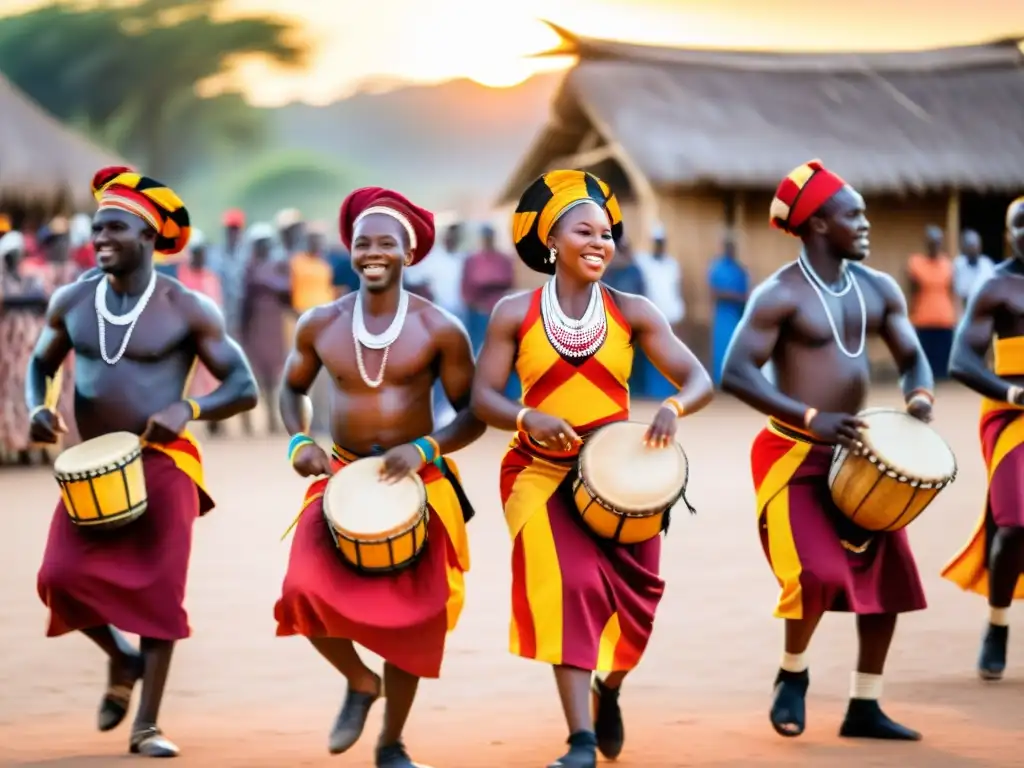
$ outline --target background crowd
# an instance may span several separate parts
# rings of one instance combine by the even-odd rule
[[[254,369],[265,403],[273,403],[296,320],[300,313],[357,289],[360,281],[332,226],[304,218],[296,208],[280,210],[271,222],[248,222],[244,211],[233,209],[222,214],[220,231],[208,236],[195,229],[189,246],[180,257],[159,262],[157,270],[210,297],[223,311],[230,334],[242,344]],[[0,214],[0,463],[25,465],[53,459],[50,452],[29,445],[23,391],[26,362],[42,326],[47,300],[57,288],[73,281],[94,265],[90,218],[82,213],[69,219],[58,216],[33,233],[13,230],[8,219]],[[733,237],[726,235],[719,253],[710,256],[706,276],[684,277],[660,226],[637,246],[624,239],[606,276],[608,286],[648,297],[661,311],[685,341],[684,279],[702,279],[713,300],[709,363],[717,385],[722,361],[749,294],[752,279],[736,253]],[[464,322],[475,351],[481,348],[491,310],[501,298],[516,289],[513,257],[498,246],[493,225],[451,221],[429,257],[405,272],[407,289],[434,301]],[[945,378],[953,329],[970,294],[995,266],[976,231],[963,231],[958,255],[948,256],[940,226],[928,226],[924,233],[921,252],[909,255],[905,277],[912,321],[938,378]],[[647,359],[636,359],[630,385],[635,398],[664,398],[673,387]],[[64,445],[74,444],[72,357],[66,364],[60,408],[71,429]],[[327,432],[328,384],[321,376],[313,389],[315,431]],[[216,386],[212,376],[199,365],[192,380],[192,395],[202,394]],[[442,423],[454,414],[439,385],[435,393],[435,414]],[[263,409],[265,422],[259,429],[275,433],[279,428],[273,407]],[[246,435],[256,430],[250,413],[239,419]],[[513,375],[508,392],[518,397],[519,386]],[[210,434],[217,435],[219,426],[211,423]]]

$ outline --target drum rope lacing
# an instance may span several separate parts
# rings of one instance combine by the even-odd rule
[[[806,253],[802,251],[797,261],[802,272],[809,283],[816,293],[825,311],[833,337],[840,351],[848,358],[855,359],[862,355],[866,346],[867,327],[866,306],[863,294],[854,274],[843,265],[840,273],[846,277],[845,286],[838,291],[834,291],[820,279],[807,259]],[[856,352],[850,352],[846,347],[841,337],[829,306],[824,296],[823,291],[827,292],[835,298],[843,298],[852,288],[857,296],[861,317],[860,341]]]
[[[122,315],[116,315],[109,310],[106,303],[108,288],[108,280],[104,277],[98,280],[95,295],[95,307],[98,325],[99,346],[102,359],[109,365],[116,365],[124,354],[136,324],[155,291],[157,279],[157,272],[153,270],[147,287],[133,308],[128,312]],[[128,326],[118,353],[112,358],[108,357],[106,342],[106,322],[119,326]]]
[[[590,300],[586,310],[581,318],[577,320],[566,315],[560,307],[556,289],[556,278],[552,277],[544,286],[541,293],[541,315],[544,328],[551,344],[562,356],[573,358],[585,358],[595,353],[602,346],[607,334],[607,321],[601,289],[597,283],[592,284]]]
[[[388,328],[379,334],[371,334],[365,325],[361,291],[356,296],[352,325],[357,365],[361,378],[368,387],[375,389],[380,387],[383,382],[389,353],[391,345],[397,340],[403,328],[407,313],[409,301],[408,291],[400,289],[399,301],[395,316]],[[377,379],[371,379],[367,374],[362,353],[362,346],[376,350],[384,350]]]

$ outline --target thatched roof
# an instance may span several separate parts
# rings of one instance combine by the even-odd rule
[[[817,156],[865,192],[917,192],[951,188],[1013,192],[1024,190],[1024,57],[1017,40],[915,52],[814,54],[677,49],[626,44],[581,38],[556,27],[564,42],[553,54],[575,54],[579,62],[567,73],[555,98],[550,119],[501,194],[502,202],[512,201],[533,178],[575,154],[585,136],[595,129],[617,158],[655,187],[690,187],[773,188],[794,166]]]
[[[83,208],[94,204],[88,187],[93,174],[103,166],[125,163],[115,155],[97,146],[65,126],[16,88],[0,73],[0,196],[31,200],[53,199],[62,196]]]

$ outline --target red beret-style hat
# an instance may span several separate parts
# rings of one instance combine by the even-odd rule
[[[350,250],[355,227],[359,220],[368,215],[377,214],[387,215],[399,222],[408,237],[413,265],[429,254],[433,247],[435,238],[435,226],[433,213],[412,203],[399,193],[379,187],[365,187],[353,191],[342,203],[339,216],[339,229],[342,242],[346,248]]]
[[[845,186],[846,182],[836,174],[824,168],[820,160],[815,159],[804,164],[791,171],[778,186],[770,207],[770,225],[792,235],[829,200]]]

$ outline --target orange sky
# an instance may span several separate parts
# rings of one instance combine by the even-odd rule
[[[822,0],[426,0],[224,0],[231,12],[287,15],[299,21],[315,50],[308,72],[278,72],[254,62],[242,66],[236,77],[255,103],[269,106],[296,99],[322,104],[345,94],[365,78],[383,76],[431,83],[464,76],[495,87],[515,84],[537,71],[564,66],[569,62],[523,58],[556,43],[558,38],[537,19],[547,18],[583,35],[681,45],[794,49],[869,49],[922,47],[1024,34],[1024,0],[861,0],[844,3]],[[41,4],[38,0],[0,0],[0,12]]]

